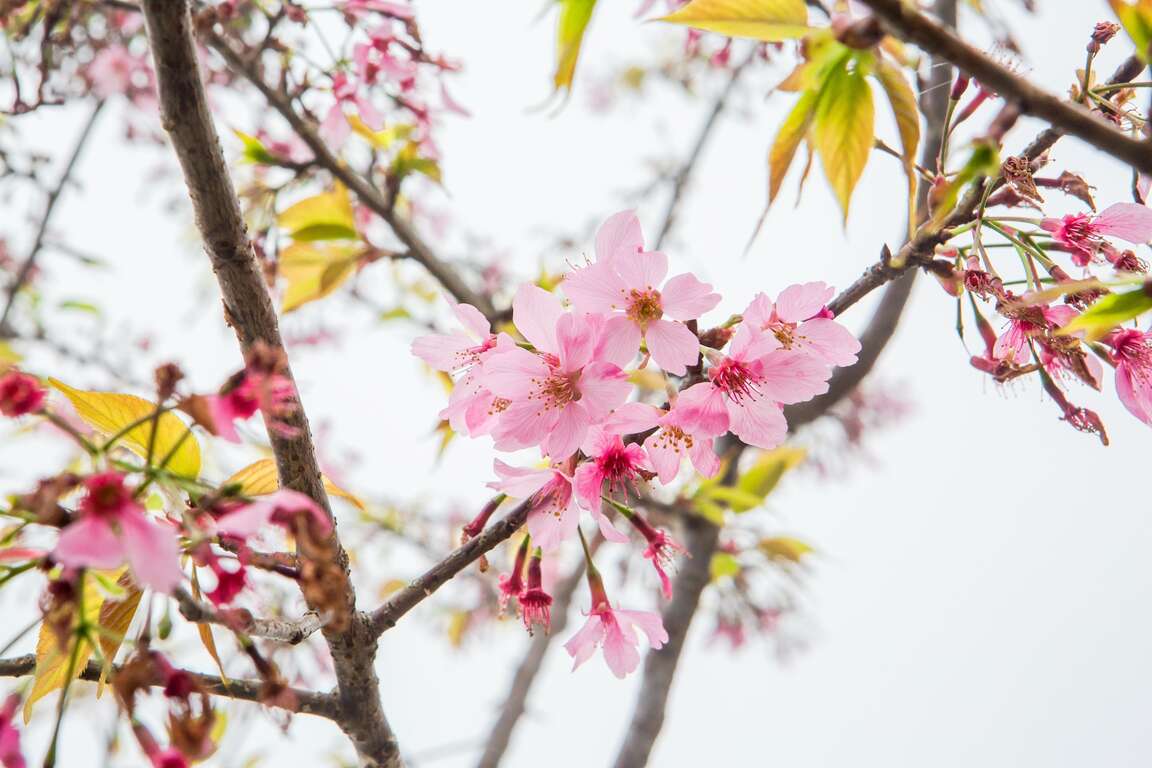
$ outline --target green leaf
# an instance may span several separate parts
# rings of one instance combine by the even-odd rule
[[[553,78],[555,90],[571,89],[585,33],[592,16],[597,0],[557,0],[561,8],[557,26],[556,53],[557,62]]]
[[[780,128],[769,152],[769,202],[774,201],[801,142],[808,133],[813,121],[819,97],[818,92],[805,91],[800,97]]]
[[[955,206],[961,189],[967,184],[980,177],[998,173],[1000,169],[999,147],[988,140],[978,140],[973,143],[972,153],[964,166],[941,191],[933,191],[932,196],[934,212],[932,222],[939,225]]]
[[[1136,0],[1132,2],[1125,0],[1109,0],[1111,6],[1122,26],[1135,43],[1137,55],[1143,62],[1148,63],[1152,54],[1152,0]]]
[[[742,569],[741,565],[735,556],[726,552],[717,552],[712,557],[710,564],[710,575],[712,582],[725,577],[732,577],[738,575]]]
[[[297,242],[324,240],[358,239],[351,199],[344,185],[336,184],[333,190],[303,200],[293,205],[280,214],[277,222]]]
[[[266,165],[277,163],[277,158],[268,151],[259,139],[254,136],[235,130],[232,132],[242,142],[242,149],[241,158],[246,162],[254,164],[261,164]]]
[[[732,37],[746,37],[769,42],[774,42],[803,37],[809,32],[806,0],[693,0],[659,21],[682,24]]]
[[[1152,310],[1152,280],[1139,290],[1122,293],[1113,293],[1099,299],[1086,310],[1060,329],[1058,334],[1065,335],[1085,331],[1088,339],[1097,339],[1105,335],[1117,326]]]
[[[917,179],[915,167],[920,138],[920,115],[915,92],[899,67],[878,56],[874,74],[884,90],[892,107],[901,141],[903,163],[908,183],[908,221],[910,227],[914,227],[917,219],[916,212],[916,195]]]
[[[737,480],[737,488],[757,500],[754,504],[745,508],[732,507],[735,512],[742,512],[760,505],[775,488],[783,476],[789,471],[800,465],[806,457],[805,449],[786,446],[782,446],[773,450],[761,454],[753,465]]]
[[[863,172],[874,144],[874,108],[871,90],[857,57],[855,66],[832,69],[822,91],[815,117],[814,140],[827,179],[840,204],[846,224],[853,191]]]
[[[393,176],[398,180],[412,173],[419,173],[438,183],[442,183],[442,176],[440,167],[437,161],[419,156],[419,145],[415,142],[408,142],[397,154],[393,162],[391,171]]]
[[[790,537],[775,537],[762,539],[757,547],[770,559],[777,562],[799,564],[808,555],[815,551],[813,547],[802,540]]]
[[[97,316],[102,314],[100,308],[93,304],[88,302],[77,300],[66,300],[59,303],[58,308],[63,311],[71,311],[80,312]]]

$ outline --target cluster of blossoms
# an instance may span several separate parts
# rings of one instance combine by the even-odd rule
[[[833,290],[820,282],[789,287],[774,300],[758,294],[741,317],[701,334],[696,321],[719,304],[722,297],[690,273],[670,277],[666,255],[645,249],[638,218],[628,210],[610,217],[596,233],[595,260],[568,273],[559,287],[565,298],[533,285],[523,285],[514,297],[512,321],[522,340],[494,330],[479,311],[465,304],[454,307],[464,330],[417,338],[412,352],[434,368],[455,375],[455,386],[442,416],[460,434],[491,437],[498,451],[538,448],[547,461],[542,468],[516,467],[496,459],[494,490],[528,501],[527,537],[520,548],[512,574],[501,580],[502,600],[519,599],[526,625],[547,624],[549,599],[540,586],[539,561],[578,534],[581,511],[589,512],[607,542],[629,541],[612,518],[613,511],[640,535],[667,597],[672,593],[666,569],[681,547],[624,502],[639,497],[652,481],[666,487],[677,479],[686,458],[701,475],[712,476],[721,468],[715,442],[728,432],[748,445],[769,450],[784,441],[788,429],[782,407],[825,393],[834,368],[854,363],[860,343],[825,309]],[[600,645],[613,672],[622,677],[638,664],[636,627],[658,648],[666,639],[657,614],[614,609],[586,550],[592,602],[588,623],[566,646],[579,665]],[[653,364],[667,375],[668,401],[658,405],[640,401],[629,373]],[[464,530],[476,536],[498,506],[499,498]]]

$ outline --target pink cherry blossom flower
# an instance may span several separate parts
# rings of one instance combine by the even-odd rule
[[[699,339],[683,322],[694,319],[718,305],[721,297],[691,274],[680,274],[664,282],[668,272],[668,258],[661,252],[619,252],[618,248],[611,246],[605,249],[613,254],[608,261],[600,260],[566,275],[562,288],[577,310],[588,313],[605,313],[610,315],[604,330],[606,347],[611,350],[609,359],[622,364],[633,358],[642,338],[656,363],[673,375],[684,376],[687,366],[695,364],[699,356]]]
[[[20,749],[20,734],[15,725],[15,716],[20,704],[20,696],[16,694],[10,694],[0,709],[0,763],[6,768],[25,768],[26,764]]]
[[[406,3],[386,0],[344,0],[342,5],[345,12],[354,15],[371,12],[382,14],[400,19],[413,19],[414,11],[412,7]]]
[[[367,97],[361,95],[360,90],[361,86],[353,82],[345,72],[336,72],[332,77],[332,90],[335,101],[320,126],[320,134],[327,142],[335,147],[342,147],[352,131],[344,111],[346,105],[353,107],[358,117],[374,132],[383,129],[384,118]]]
[[[505,611],[511,598],[520,598],[525,588],[523,576],[524,567],[529,553],[530,536],[525,536],[518,548],[512,569],[509,574],[500,574],[498,581],[499,594],[498,599],[499,608],[501,615]]]
[[[409,59],[396,57],[392,52],[396,38],[387,27],[381,27],[369,32],[369,43],[358,43],[353,49],[353,60],[357,76],[364,85],[372,85],[378,82],[382,74],[386,80],[394,82],[404,90],[410,89],[414,85],[417,70],[415,62]]]
[[[0,413],[7,417],[17,417],[37,412],[43,405],[46,395],[46,391],[36,377],[13,370],[0,376]]]
[[[215,528],[218,535],[246,541],[267,531],[270,525],[277,525],[294,533],[302,520],[321,537],[331,532],[332,524],[325,512],[308,496],[298,491],[283,488],[273,493],[259,498],[225,514],[216,521]]]
[[[637,630],[643,633],[652,649],[660,649],[669,639],[659,614],[654,612],[626,610],[611,607],[598,573],[593,569],[589,571],[589,582],[592,592],[592,609],[584,626],[569,639],[564,646],[574,661],[573,669],[578,668],[594,654],[597,648],[601,648],[606,662],[613,674],[622,679],[635,670],[639,664],[640,656],[637,647],[639,640]]]
[[[512,305],[515,326],[536,348],[537,354],[518,347],[492,354],[484,363],[482,383],[494,394],[509,401],[494,431],[497,447],[503,450],[539,445],[546,454],[558,460],[571,455],[584,440],[590,427],[603,419],[627,398],[631,388],[623,371],[616,365],[597,358],[600,324],[596,316],[579,317],[564,313],[557,297],[535,286],[525,285],[518,292]]]
[[[100,98],[107,98],[118,95],[132,96],[134,92],[149,84],[152,79],[152,71],[146,58],[132,55],[123,45],[109,45],[99,51],[88,65],[85,72],[90,83],[93,94]]]
[[[579,511],[576,505],[571,478],[558,468],[536,470],[511,466],[498,459],[494,463],[494,470],[500,479],[487,485],[516,498],[531,499],[531,505],[526,522],[532,541],[546,552],[555,551],[560,544],[575,534],[579,521]]]
[[[743,322],[757,329],[772,333],[784,348],[805,351],[831,365],[846,366],[855,364],[861,344],[848,330],[834,320],[821,316],[821,312],[834,293],[833,288],[821,282],[812,282],[788,287],[782,292],[774,303],[763,292],[757,295],[743,314]]]
[[[648,545],[643,555],[646,559],[650,560],[660,580],[663,594],[666,600],[672,598],[672,586],[666,570],[672,565],[677,554],[683,554],[686,550],[674,540],[665,531],[655,528],[638,514],[634,514],[628,518],[630,523],[641,533]]]
[[[651,478],[650,464],[643,448],[635,443],[625,445],[620,435],[594,427],[583,449],[589,458],[578,467],[574,476],[574,483],[580,504],[589,510],[593,510],[602,533],[608,541],[627,542],[627,536],[614,527],[609,519],[601,513],[602,501],[601,495],[606,481],[610,494],[620,490],[635,489],[636,484],[647,476]]]
[[[1052,233],[1054,239],[1072,252],[1074,262],[1079,266],[1087,266],[1106,243],[1104,237],[1113,236],[1134,244],[1146,243],[1152,239],[1152,211],[1146,206],[1136,203],[1115,203],[1097,215],[1084,214],[1066,215],[1060,219],[1046,218],[1041,221],[1041,227]]]
[[[552,597],[543,589],[542,566],[542,553],[541,548],[537,547],[529,561],[527,586],[519,598],[522,614],[522,619],[526,629],[531,635],[535,626],[542,626],[547,634],[550,627]]]
[[[1078,314],[1074,308],[1064,305],[1055,306],[1031,306],[1008,310],[1009,324],[1007,329],[999,336],[993,349],[993,358],[1015,364],[1023,364],[1029,357],[1030,352],[1028,342],[1030,338],[1041,335],[1051,329],[1059,327],[1067,323]]]
[[[264,413],[270,430],[290,437],[296,431],[283,421],[297,408],[295,385],[287,376],[262,370],[260,365],[251,365],[225,383],[219,394],[206,396],[207,415],[211,423],[203,425],[220,438],[239,444],[240,438],[234,422],[247,420],[259,411]]]
[[[646,438],[643,445],[660,483],[667,485],[675,479],[685,458],[690,459],[697,472],[706,477],[714,476],[719,469],[720,461],[714,450],[714,438],[726,431],[728,419],[721,402],[718,409],[708,407],[718,405],[711,400],[712,386],[702,382],[680,392],[672,406],[667,411],[643,403],[628,403],[617,409],[606,423],[607,428],[627,434],[644,432],[655,427],[656,431]]]
[[[628,257],[643,252],[644,242],[640,222],[634,210],[626,210],[613,215],[603,222],[595,235],[595,252],[597,263],[613,263],[617,258]]]
[[[111,471],[86,477],[84,481],[86,492],[79,505],[79,518],[64,528],[53,552],[54,560],[67,567],[116,568],[127,560],[138,583],[159,592],[170,593],[184,577],[179,565],[179,543],[170,527],[151,522],[133,496],[132,489],[124,484],[124,475]]]
[[[1116,364],[1116,388],[1119,399],[1131,413],[1146,424],[1152,425],[1152,332],[1144,332],[1134,329],[1125,329],[1113,333],[1107,341],[1113,350],[1113,359]]]
[[[775,336],[757,331],[742,323],[732,339],[730,355],[726,356],[713,352],[709,355],[713,362],[708,372],[710,390],[707,398],[700,406],[699,413],[707,422],[724,423],[723,412],[727,414],[726,428],[747,444],[766,449],[774,448],[783,442],[788,430],[781,406],[805,401],[827,391],[832,369],[821,360],[802,352],[783,349]]]

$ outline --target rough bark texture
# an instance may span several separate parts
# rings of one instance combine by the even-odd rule
[[[246,230],[204,92],[194,46],[189,0],[146,0],[142,3],[156,70],[162,120],[181,165],[195,212],[196,222],[222,292],[225,312],[245,353],[258,343],[283,351],[277,319]],[[397,742],[383,714],[374,665],[376,642],[366,620],[355,612],[355,595],[349,579],[347,557],[334,533],[328,541],[314,543],[304,554],[325,580],[326,594],[336,595],[335,604],[309,605],[314,610],[332,617],[323,632],[332,654],[341,713],[337,722],[352,741],[364,766],[395,768],[402,765]],[[290,433],[269,429],[281,484],[310,496],[331,516],[303,404],[286,420]]]
[[[893,34],[920,47],[937,59],[949,61],[1018,106],[1022,113],[1036,116],[1087,142],[1102,151],[1146,173],[1152,173],[1152,153],[1147,142],[1124,134],[1083,105],[1065,100],[1031,84],[960,38],[938,22],[916,10],[915,5],[904,0],[862,0],[863,4],[869,7],[882,19]]]

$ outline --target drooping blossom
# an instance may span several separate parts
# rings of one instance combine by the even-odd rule
[[[824,307],[834,294],[834,289],[821,281],[788,286],[773,303],[763,292],[757,295],[743,314],[743,322],[759,330],[773,334],[784,349],[803,351],[831,365],[846,366],[854,364],[861,346],[859,341],[843,326],[829,317],[823,316]]]
[[[565,644],[565,648],[574,661],[573,669],[578,668],[594,654],[597,648],[602,649],[605,661],[613,674],[622,679],[637,668],[641,659],[636,645],[640,642],[637,631],[644,633],[650,647],[655,650],[661,648],[669,639],[659,614],[655,612],[627,610],[612,607],[604,589],[601,578],[594,568],[590,567],[588,580],[592,596],[592,608],[584,625]]]
[[[501,574],[498,581],[498,603],[501,614],[505,611],[509,602],[513,598],[519,600],[525,589],[523,574],[529,552],[531,535],[524,537],[517,551],[512,569],[509,574]]]
[[[17,417],[37,412],[43,405],[46,395],[46,391],[36,377],[13,370],[0,376],[0,413],[8,417]]]
[[[685,549],[666,532],[653,526],[639,514],[633,513],[627,519],[645,539],[647,546],[643,556],[651,562],[660,580],[663,594],[666,600],[672,598],[672,586],[667,571],[677,555],[685,553]]]
[[[447,407],[440,414],[457,433],[475,436],[489,433],[506,404],[482,384],[481,367],[486,358],[499,351],[505,351],[515,348],[515,341],[505,333],[492,333],[490,323],[476,308],[466,304],[455,304],[453,310],[463,329],[444,334],[431,334],[419,337],[413,341],[412,352],[434,369],[457,376]]]
[[[580,503],[586,508],[600,510],[602,503],[601,494],[606,482],[610,493],[634,489],[637,483],[653,475],[645,451],[640,445],[633,443],[625,445],[620,435],[598,427],[592,430],[582,449],[589,459],[577,467],[574,477],[574,483]],[[615,528],[605,515],[600,515],[596,518],[607,541],[626,542],[628,537]]]
[[[1116,388],[1119,399],[1131,413],[1146,424],[1152,425],[1152,332],[1144,332],[1134,329],[1123,329],[1112,334],[1107,340],[1113,351],[1113,359],[1116,364]]]
[[[19,709],[20,699],[19,694],[10,694],[0,709],[0,764],[7,768],[26,768],[26,763],[20,749],[20,733],[16,727],[16,713]]]
[[[113,470],[84,478],[86,493],[78,505],[79,518],[64,528],[53,552],[54,560],[67,567],[115,568],[128,561],[137,583],[168,594],[184,577],[179,565],[179,546],[175,533],[170,527],[149,521],[143,508],[133,497],[133,490],[125,484],[125,477]]]
[[[1115,203],[1097,215],[1082,213],[1064,216],[1060,219],[1046,218],[1041,220],[1041,227],[1052,233],[1054,240],[1070,250],[1074,262],[1079,266],[1086,266],[1106,244],[1105,237],[1115,237],[1138,245],[1152,240],[1152,209],[1137,203]]]
[[[710,390],[701,408],[702,417],[724,425],[717,435],[729,430],[747,444],[766,449],[777,447],[786,437],[787,427],[781,406],[804,401],[827,391],[832,369],[822,360],[799,351],[784,349],[774,335],[756,331],[742,324],[734,335],[728,356],[709,350],[713,363],[708,372]]]
[[[616,407],[624,402],[632,388],[618,365],[603,360],[599,347],[601,323],[596,315],[578,316],[564,312],[557,297],[535,286],[525,285],[517,292],[513,306],[514,324],[536,349],[536,353],[517,347],[492,354],[484,363],[483,384],[496,395],[510,401],[493,431],[498,449],[515,449],[538,445],[550,457],[560,460],[570,456],[582,443],[592,425],[600,422]]]
[[[579,513],[570,476],[558,468],[534,469],[514,467],[496,458],[494,462],[494,470],[500,479],[487,485],[516,498],[533,500],[526,522],[532,541],[546,552],[555,551],[559,544],[573,536],[579,523]]]
[[[699,358],[699,339],[683,322],[694,319],[718,305],[720,298],[709,286],[686,272],[665,281],[668,271],[668,257],[660,252],[639,251],[631,253],[610,249],[611,257],[597,261],[567,274],[561,288],[580,312],[609,314],[603,333],[609,359],[622,364],[632,359],[643,339],[654,361],[671,374],[681,376]],[[614,222],[614,228],[632,231],[621,222]]]
[[[519,599],[524,626],[531,635],[535,626],[542,626],[547,634],[550,628],[552,597],[543,589],[542,562],[542,549],[538,546],[534,551],[528,565],[528,577],[526,587]]]

